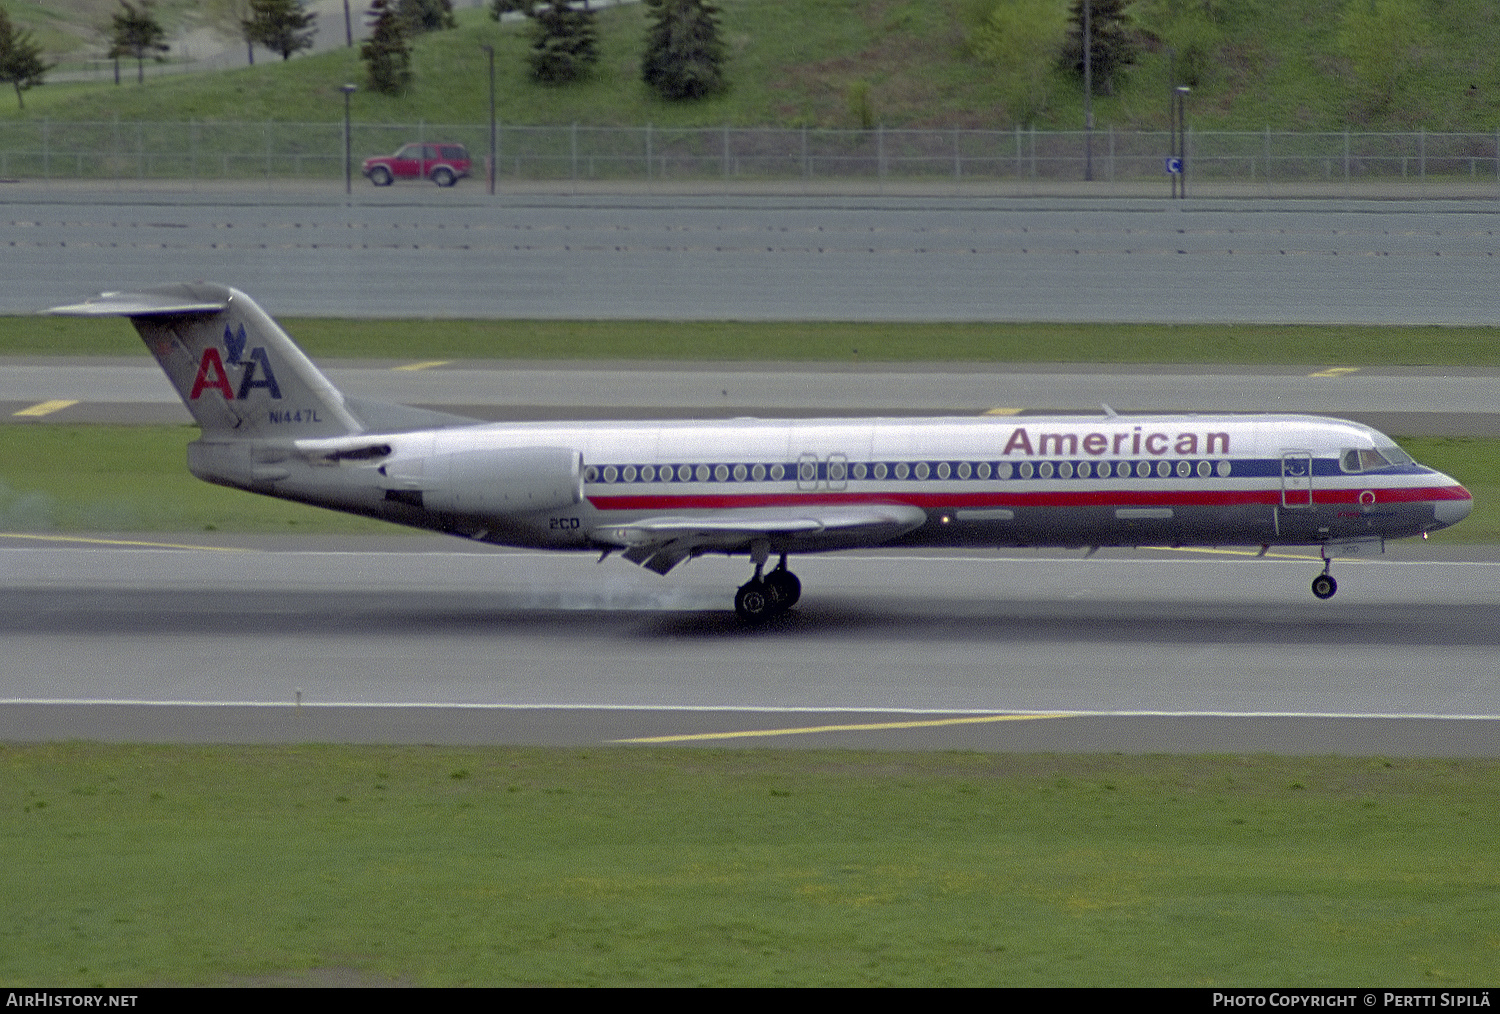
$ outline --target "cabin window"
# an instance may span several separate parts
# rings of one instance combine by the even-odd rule
[[[778,463],[772,466],[770,470],[770,476],[773,481],[782,481],[785,477],[786,471],[784,465]]]
[[[1197,475],[1201,478],[1207,478],[1212,472],[1212,466],[1210,462],[1206,461],[1199,461],[1196,467]]]
[[[962,462],[958,464],[957,473],[959,478],[965,480],[969,479],[972,473],[972,468],[969,462]]]
[[[590,483],[598,481],[598,469],[594,466],[588,466],[585,470],[584,477],[585,481]]]
[[[1228,477],[1231,472],[1231,463],[1226,460],[1222,460],[1217,465],[1216,470],[1218,477]]]
[[[951,465],[947,462],[940,462],[937,467],[937,475],[939,479],[948,479],[951,475]]]
[[[919,462],[915,467],[915,475],[917,479],[924,480],[928,478],[930,473],[929,465],[925,462]]]
[[[1020,477],[1027,479],[1031,478],[1033,474],[1033,466],[1031,462],[1027,461],[1022,463],[1019,468]]]
[[[1042,479],[1051,478],[1054,473],[1054,465],[1049,461],[1044,461],[1039,467],[1039,474]]]
[[[614,483],[618,476],[618,469],[614,466],[607,466],[604,470],[604,481],[608,483]]]

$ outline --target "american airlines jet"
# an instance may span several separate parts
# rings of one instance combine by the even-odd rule
[[[500,545],[613,553],[665,576],[682,560],[710,553],[749,556],[755,571],[734,597],[737,613],[752,621],[775,615],[797,602],[802,586],[786,565],[792,554],[877,546],[1101,547],[1106,546],[1316,546],[1325,562],[1311,589],[1322,600],[1336,593],[1331,559],[1381,552],[1387,539],[1417,536],[1458,523],[1472,510],[1471,494],[1452,478],[1416,463],[1389,438],[1362,424],[1317,416],[1262,415],[1089,416],[538,423],[491,423],[409,407],[366,402],[342,395],[256,302],[232,287],[193,283],[102,295],[52,314],[129,317],[202,430],[187,454],[191,473],[209,482]]]

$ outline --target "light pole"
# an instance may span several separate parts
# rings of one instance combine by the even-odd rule
[[[494,46],[484,45],[480,47],[486,51],[488,59],[490,131],[489,138],[490,146],[488,168],[488,193],[493,196],[496,188],[497,133],[496,122],[494,59]]]
[[[1176,96],[1178,120],[1177,138],[1179,148],[1177,153],[1180,167],[1180,195],[1183,200],[1186,196],[1186,171],[1185,112],[1185,99],[1192,89],[1184,85],[1178,85],[1174,90]]]
[[[1084,102],[1085,158],[1085,181],[1092,181],[1092,140],[1093,118],[1091,103],[1092,86],[1091,79],[1091,0],[1084,0],[1083,9]]]
[[[352,153],[351,130],[351,97],[358,87],[352,83],[346,83],[340,87],[345,99],[344,108],[344,142],[346,194],[352,194]]]

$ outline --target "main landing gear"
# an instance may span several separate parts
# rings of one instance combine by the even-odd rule
[[[777,567],[762,577],[762,571],[769,552],[761,545],[751,549],[756,571],[751,580],[739,588],[735,597],[735,611],[741,618],[750,621],[760,621],[785,612],[799,600],[801,592],[801,581],[787,569],[787,555],[782,553]]]
[[[1331,559],[1325,557],[1325,566],[1323,572],[1313,580],[1311,588],[1313,594],[1322,601],[1330,598],[1337,592],[1337,583],[1330,573]]]

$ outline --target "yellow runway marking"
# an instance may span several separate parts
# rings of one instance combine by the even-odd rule
[[[120,540],[97,538],[0,532],[0,539],[19,539],[58,542],[67,542],[102,545],[222,551],[229,552],[247,552],[252,551],[242,547],[209,546],[129,540]]]
[[[1266,558],[1321,562],[1323,558],[1319,556],[1306,556],[1297,554],[1268,552],[1261,555],[1260,550],[1195,547],[1141,546],[1145,549],[1189,553],[1199,553],[1255,557],[1263,556]]]
[[[449,364],[453,361],[427,361],[393,367],[394,371],[417,371],[436,367]]]
[[[41,417],[71,406],[77,404],[77,400],[58,400],[45,401],[13,413],[13,416],[22,417]]]
[[[1012,416],[1020,414],[1023,410],[1022,408],[998,407],[994,407],[984,411],[983,415],[1006,416]]]
[[[935,727],[1073,717],[1069,712],[1056,714],[994,715],[900,722],[820,726],[761,730],[754,730],[622,739],[611,742],[641,744],[679,742],[852,731],[869,731]]]
[[[1307,375],[1312,378],[1335,378],[1358,372],[1359,368],[1333,367]]]

